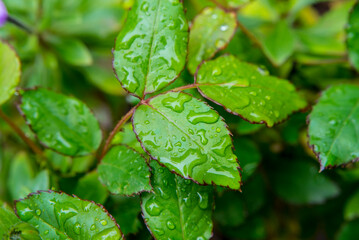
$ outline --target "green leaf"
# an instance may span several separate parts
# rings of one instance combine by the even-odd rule
[[[232,38],[235,32],[237,26],[236,17],[235,13],[228,13],[221,9],[217,8],[205,8],[194,20],[192,24],[190,33],[188,49],[188,62],[187,66],[190,73],[194,74],[196,72],[197,68],[203,60],[207,60],[213,57],[217,52],[226,47]]]
[[[239,8],[245,4],[250,2],[252,0],[211,0],[220,6],[225,8],[228,9],[233,9],[235,10]]]
[[[359,217],[359,191],[356,191],[349,199],[345,207],[344,214],[344,218],[349,221],[353,220]]]
[[[11,227],[7,236],[5,234],[4,240],[7,239],[12,240],[12,239],[31,240],[42,240],[40,236],[39,237],[39,233],[35,227],[27,223],[23,222],[19,222]],[[0,235],[1,237],[1,233]]]
[[[200,186],[190,181],[173,174],[165,168],[163,168],[155,161],[151,161],[151,167],[153,171],[152,182],[154,189],[154,193],[142,193],[142,204],[141,204],[143,216],[147,225],[155,239],[159,240],[172,239],[210,239],[212,235],[212,229],[213,225],[211,221],[213,197],[212,187],[208,186]]]
[[[8,179],[7,186],[10,192],[11,196],[13,200],[23,198],[29,194],[29,193],[34,192],[40,190],[46,190],[50,189],[49,174],[48,170],[43,170],[36,175],[31,162],[28,156],[24,153],[18,153],[14,158],[10,166]]]
[[[20,222],[20,221],[17,217],[13,211],[9,206],[4,203],[3,204],[0,200],[0,239],[5,239],[4,235],[8,234],[9,231],[13,225]]]
[[[228,131],[224,122],[216,112],[203,102],[185,93],[171,92],[148,100],[147,102],[137,108],[133,116],[133,124],[135,132],[142,144],[149,154],[160,163],[185,178],[189,178],[201,184],[215,184],[228,187],[234,189],[240,189],[240,175],[238,169],[239,167],[236,156],[232,153],[232,143],[229,130]]]
[[[238,134],[241,135],[253,134],[254,133],[258,131],[265,126],[262,124],[253,124],[247,121],[240,119],[239,123],[238,124],[236,129]]]
[[[100,181],[108,188],[111,193],[117,194],[130,195],[139,193],[145,191],[151,191],[150,178],[150,170],[148,166],[145,158],[141,154],[134,150],[126,146],[122,145],[118,145],[112,147],[107,153],[104,157],[99,165],[97,170],[99,174]]]
[[[15,92],[15,87],[19,84],[21,71],[20,68],[20,61],[14,50],[8,45],[0,40],[0,105],[1,105],[10,99]]]
[[[359,3],[357,3],[353,8],[349,16],[349,20],[347,30],[347,45],[349,57],[350,61],[354,67],[358,70],[359,70]]]
[[[94,153],[101,143],[102,137],[102,133],[98,122],[88,107],[80,101],[72,97],[68,97],[51,91],[39,88],[41,89],[29,90],[22,93],[22,102],[20,106],[27,122],[35,133],[43,145],[60,153],[72,156],[82,156]]]
[[[358,239],[359,237],[359,219],[354,221],[345,223],[342,227],[336,239],[339,240],[347,240]]]
[[[26,198],[16,202],[16,208],[17,214],[22,221],[27,222],[36,227],[43,239],[47,238],[54,239],[104,239],[113,240],[122,239],[122,234],[117,224],[103,207],[92,202],[79,199],[76,196],[72,197],[66,194],[51,191],[47,192],[40,192],[31,194]]]
[[[185,17],[182,3],[178,0],[169,1],[165,0],[137,0],[130,11],[127,20],[127,22],[117,38],[114,53],[114,68],[122,86],[130,92],[142,98],[146,94],[160,90],[176,79],[184,67],[187,53],[188,31],[188,25]]]
[[[272,173],[271,180],[272,186],[279,197],[292,204],[319,204],[324,203],[327,199],[335,197],[339,194],[340,190],[336,184],[323,174],[318,174],[318,168],[310,162],[294,160],[289,161],[282,161],[280,166],[276,167]]]
[[[292,113],[305,107],[306,103],[295,90],[295,87],[289,82],[269,75],[260,68],[250,64],[242,62],[233,56],[229,55],[220,57],[214,60],[206,62],[201,66],[196,76],[196,82],[203,96],[212,101],[225,107],[229,112],[240,116],[248,121],[255,123],[265,123],[270,127],[277,123],[284,121]]]
[[[84,43],[76,39],[66,38],[48,37],[46,40],[50,43],[59,57],[64,61],[69,64],[76,66],[87,66],[91,65],[93,60],[91,54],[89,50]]]
[[[289,25],[286,20],[282,20],[277,22],[271,31],[266,35],[260,39],[264,52],[266,55],[274,65],[279,66],[283,64],[292,54],[294,52],[295,40],[295,36],[293,31]]]
[[[99,180],[99,176],[97,172],[93,171],[85,175],[84,177],[80,178],[78,182],[74,191],[74,194],[82,199],[91,200],[97,203],[104,204],[109,194],[108,193],[106,188],[101,184]]]
[[[318,102],[314,107],[309,117],[309,143],[320,161],[322,171],[326,168],[348,163],[359,159],[359,148],[357,144],[359,140],[359,130],[357,126],[359,119],[359,87],[352,85],[340,85],[338,86],[334,86],[323,92]]]
[[[137,138],[136,137],[135,133],[134,133],[132,124],[128,123],[129,124],[125,124],[123,128],[116,134],[112,142],[110,143],[113,145],[117,145],[121,144],[126,145],[139,153],[143,155],[147,155],[146,154]]]

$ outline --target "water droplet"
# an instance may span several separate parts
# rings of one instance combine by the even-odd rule
[[[232,144],[231,140],[229,136],[226,135],[222,137],[219,143],[217,143],[213,148],[212,146],[213,153],[214,151],[217,155],[222,156],[224,157],[226,154],[226,149],[232,145]]]
[[[218,133],[222,132],[221,131],[221,130],[218,126],[216,129],[217,134]]]
[[[184,104],[192,100],[192,97],[189,95],[182,93],[178,93],[178,95],[176,98],[172,97],[169,97],[162,100],[162,104],[166,107],[178,113],[181,113],[184,109]]]
[[[187,115],[187,119],[190,123],[194,124],[203,123],[207,123],[209,124],[218,122],[219,116],[215,111],[211,110],[210,110],[207,112],[197,113],[192,110],[191,110],[189,114]]]
[[[166,151],[172,151],[173,149],[173,147],[171,141],[168,140],[166,143],[165,148]]]
[[[241,95],[243,96],[240,96],[238,101],[236,103],[236,109],[234,110],[235,112],[245,108],[250,105],[251,101],[249,97],[245,95]]]
[[[200,138],[201,143],[204,145],[206,145],[208,142],[208,140],[205,135],[206,135],[206,131],[203,129],[199,130],[198,129],[197,133]]]
[[[223,31],[227,31],[229,28],[230,27],[226,24],[224,24],[220,26],[220,30]]]
[[[194,133],[195,132],[191,129],[188,129],[188,132],[193,135]]]
[[[257,96],[257,93],[253,91],[249,92],[249,94],[253,96]]]
[[[178,142],[174,144],[175,146],[180,147],[182,146],[182,144],[179,140]]]
[[[34,212],[36,212],[36,215],[40,216],[41,215],[41,211],[42,210],[38,209]]]
[[[166,222],[168,223],[166,224],[168,228],[168,229],[173,230],[176,228],[175,224],[171,221],[170,220]]]
[[[154,229],[154,232],[158,234],[156,235],[162,236],[164,233],[165,232],[161,229]]]
[[[215,46],[218,48],[222,48],[226,45],[226,41],[222,39],[218,39],[217,41],[216,39]]]
[[[150,215],[155,216],[159,216],[162,211],[162,210],[158,204],[155,200],[156,199],[152,198],[148,200],[145,205],[146,210]]]
[[[106,220],[102,220],[100,221],[101,225],[106,226],[107,225],[107,221]]]
[[[73,229],[75,233],[79,235],[81,232],[81,227],[80,223],[77,223],[75,224]]]
[[[265,99],[269,101],[270,99],[271,101],[271,97],[269,96],[265,96]]]
[[[96,229],[96,225],[94,224],[92,224],[90,228],[90,230],[94,231]]]
[[[150,121],[146,120],[145,123],[146,125],[150,124]]]
[[[118,237],[120,233],[118,228],[115,225],[114,227],[108,228],[98,233],[90,239],[95,240],[112,239],[117,239],[117,235]]]
[[[207,193],[203,193],[197,192],[197,194],[199,198],[199,207],[202,209],[207,209],[208,207],[208,195]]]
[[[212,75],[215,76],[220,76],[222,73],[222,71],[220,67],[214,67],[213,72],[212,70]]]

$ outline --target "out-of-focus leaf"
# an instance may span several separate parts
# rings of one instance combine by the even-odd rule
[[[228,9],[237,9],[245,4],[250,2],[252,0],[211,0],[220,6],[225,8]]]
[[[201,184],[215,184],[239,190],[240,186],[240,175],[238,169],[239,167],[236,156],[232,153],[232,143],[229,130],[228,131],[224,122],[216,112],[203,102],[187,94],[179,92],[170,92],[151,99],[145,104],[139,106],[134,113],[133,120],[134,131],[150,155],[171,170],[184,177],[192,179]]]
[[[97,169],[99,176],[101,182],[106,185],[110,192],[116,194],[128,195],[137,194],[144,191],[151,191],[150,178],[150,170],[148,166],[145,158],[141,154],[134,150],[124,145],[118,145],[112,147],[103,158]]]
[[[5,235],[9,233],[9,231],[13,225],[20,222],[20,221],[16,216],[12,209],[9,206],[4,203],[3,204],[0,200],[0,237],[1,239],[5,239]]]
[[[63,176],[70,177],[77,175],[75,174],[83,173],[89,170],[90,168],[93,164],[95,160],[94,156],[90,155],[88,156],[78,157],[74,157],[74,158],[57,153],[51,150],[47,149],[45,152],[45,154],[50,164],[53,169],[60,172]]]
[[[152,161],[151,166],[153,173],[152,182],[154,189],[154,193],[142,193],[142,211],[145,222],[155,238],[159,240],[171,238],[172,239],[181,239],[185,240],[196,239],[210,239],[212,235],[212,223],[211,216],[213,199],[212,186],[200,186],[187,179],[187,180],[173,174],[167,169],[160,166],[156,161]]]
[[[261,155],[259,151],[259,150],[254,142],[248,139],[243,138],[239,138],[234,140],[234,147],[235,151],[234,152],[236,156],[240,159],[240,163],[242,170],[242,180],[245,181],[253,174],[259,164],[261,160]]]
[[[262,124],[253,124],[247,121],[240,119],[239,123],[238,124],[236,129],[238,134],[240,135],[244,135],[251,134],[256,132],[265,126]]]
[[[19,84],[21,71],[20,68],[20,61],[14,50],[7,44],[1,41],[0,42],[0,105],[1,105],[11,98],[15,91],[16,86]]]
[[[137,233],[141,227],[141,223],[138,217],[141,211],[141,202],[139,196],[129,197],[114,195],[110,197],[113,201],[113,204],[111,208],[111,213],[121,227],[121,231],[126,235],[132,233]]]
[[[80,156],[92,154],[96,151],[100,144],[102,139],[102,133],[98,122],[88,107],[80,101],[74,98],[43,89],[27,90],[22,93],[22,102],[20,106],[26,120],[41,142],[46,146],[60,153],[72,156]]]
[[[78,40],[69,38],[62,38],[52,37],[47,39],[47,41],[51,44],[55,51],[62,60],[69,64],[76,66],[86,66],[91,65],[93,60],[91,54],[89,50],[84,43]]]
[[[292,55],[294,51],[295,41],[295,37],[294,33],[289,25],[287,21],[282,20],[282,21],[277,22],[271,31],[261,39],[262,45],[264,52],[271,61],[273,63],[277,66],[281,65]]]
[[[352,85],[340,85],[338,86],[334,86],[323,92],[318,102],[314,107],[309,117],[309,143],[318,157],[321,165],[321,171],[326,168],[348,163],[359,158],[359,148],[357,144],[359,140],[359,129],[356,127],[359,122],[359,87]]]
[[[136,137],[135,133],[134,133],[132,124],[129,123],[125,125],[124,126],[121,130],[121,131],[116,134],[111,144],[114,145],[122,144],[125,145],[130,146],[128,147],[132,148],[138,152],[143,155],[146,155],[145,151],[143,150],[141,145],[137,138]]]
[[[189,48],[188,57],[188,62],[187,66],[190,73],[193,74],[195,73],[198,66],[203,60],[207,60],[211,58],[220,50],[226,47],[230,41],[234,34],[237,26],[236,17],[234,13],[228,13],[221,9],[217,8],[207,8],[202,11],[202,13],[195,18],[191,27],[189,41],[188,50]]]
[[[41,238],[60,239],[107,239],[112,240],[123,239],[122,234],[118,226],[112,217],[102,206],[89,201],[82,200],[76,197],[72,197],[66,194],[49,191],[50,192],[42,192],[31,194],[26,198],[16,202],[16,208],[17,214],[22,221],[27,222],[36,227],[40,234]]]
[[[107,70],[103,68],[96,66],[92,66],[84,69],[85,74],[88,80],[97,87],[99,88],[106,93],[114,95],[124,95],[125,92],[114,76],[113,72]]]
[[[108,196],[108,193],[106,188],[101,184],[99,180],[99,176],[97,172],[93,171],[85,175],[84,177],[80,178],[78,182],[74,191],[74,194],[80,198],[93,201],[97,203],[104,204]]]
[[[239,115],[251,122],[258,123],[266,123],[269,127],[286,119],[292,113],[305,107],[306,103],[296,91],[294,86],[288,81],[271,76],[264,72],[260,68],[250,64],[242,62],[233,56],[229,55],[220,57],[202,64],[196,76],[196,82],[203,96],[212,101],[225,107],[228,112]]]
[[[137,0],[130,11],[125,25],[117,38],[114,53],[114,68],[123,87],[132,93],[142,98],[145,94],[160,90],[177,78],[184,67],[187,53],[188,29],[187,21],[185,17],[182,3],[178,0],[171,1],[151,0]]]
[[[318,168],[311,163],[303,161],[293,160],[289,161],[282,161],[281,166],[278,166],[271,174],[271,183],[276,193],[284,200],[292,204],[319,204],[324,202],[328,199],[336,196],[339,194],[340,190],[336,184],[327,177],[322,174],[318,174]]]
[[[49,174],[48,170],[44,170],[36,174],[31,164],[29,157],[24,153],[20,153],[14,157],[11,164],[8,179],[7,186],[13,200],[17,200],[18,199],[23,198],[30,193],[40,190],[45,190],[49,189],[50,185],[49,178]]]
[[[345,219],[349,221],[353,220],[359,217],[359,191],[357,191],[350,197],[345,207],[344,214]]]
[[[349,16],[348,28],[347,29],[347,44],[349,56],[349,58],[354,67],[358,70],[359,70],[359,4],[357,3],[353,8]]]
[[[242,196],[239,192],[227,191],[220,196],[215,198],[216,207],[214,213],[214,219],[219,223],[224,226],[237,226],[241,224],[245,221],[246,215],[247,215]]]
[[[345,223],[342,227],[336,239],[337,240],[349,240],[358,239],[359,237],[359,219],[357,220]]]

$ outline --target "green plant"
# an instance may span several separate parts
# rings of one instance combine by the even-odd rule
[[[0,104],[5,109],[0,111],[1,148],[0,215],[0,236],[6,239],[124,239],[150,239],[210,239],[213,235],[224,239],[313,239],[324,234],[329,239],[354,239],[358,237],[358,192],[359,174],[356,162],[359,158],[359,92],[356,76],[350,65],[358,69],[357,46],[359,4],[349,1],[319,4],[326,1],[210,0],[165,0],[105,1],[97,6],[97,1],[26,1],[3,1],[24,22],[36,26],[30,34],[7,25],[0,33],[14,45],[20,56],[5,42],[0,41]],[[121,28],[113,50],[113,68],[119,82],[129,95],[123,100],[121,88],[113,82],[102,62],[92,63],[92,56],[100,48],[107,47],[107,41]],[[93,86],[66,83],[66,78],[97,79]],[[109,134],[103,134],[101,128],[109,129],[111,117],[106,110],[122,117]],[[50,81],[56,74],[65,76],[56,80],[65,92],[75,94],[77,98],[44,88],[59,89]],[[27,125],[14,113],[10,99],[16,93],[19,99],[17,106]],[[348,83],[330,86],[317,98],[318,91],[343,78]],[[51,77],[30,73],[38,67],[49,72]],[[112,28],[100,20],[116,19],[116,26]],[[24,75],[20,89],[21,62],[29,73]],[[329,7],[329,11],[320,16],[321,6]],[[340,165],[348,168],[321,172]],[[14,211],[5,203],[14,200]],[[39,53],[43,60],[40,65],[36,60]],[[84,101],[95,107],[93,113]],[[308,116],[308,105],[315,105]],[[317,155],[320,167],[313,159]],[[63,9],[70,9],[73,16]],[[103,91],[99,95],[96,86]],[[141,211],[143,220],[138,217]]]

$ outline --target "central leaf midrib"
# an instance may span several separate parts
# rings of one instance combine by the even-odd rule
[[[142,95],[144,95],[146,92],[148,77],[150,73],[151,67],[151,59],[153,54],[154,42],[154,38],[157,33],[158,21],[159,23],[158,19],[161,0],[158,0],[157,5],[155,20],[153,24],[151,39],[151,45],[149,49],[149,58],[147,67],[146,72],[147,70],[146,74],[144,88]]]
[[[50,116],[50,118],[61,124],[61,125],[66,127],[66,131],[67,130],[75,135],[76,139],[80,139],[81,141],[87,149],[88,150],[91,152],[93,152],[92,150],[92,146],[88,145],[80,135],[76,132],[72,130],[73,129],[69,127],[67,123],[60,118],[59,118],[50,110],[46,109],[40,104],[36,101],[33,101],[33,103],[35,103],[42,112],[47,112],[51,113],[47,115],[47,117]],[[50,107],[49,109],[51,109]]]

